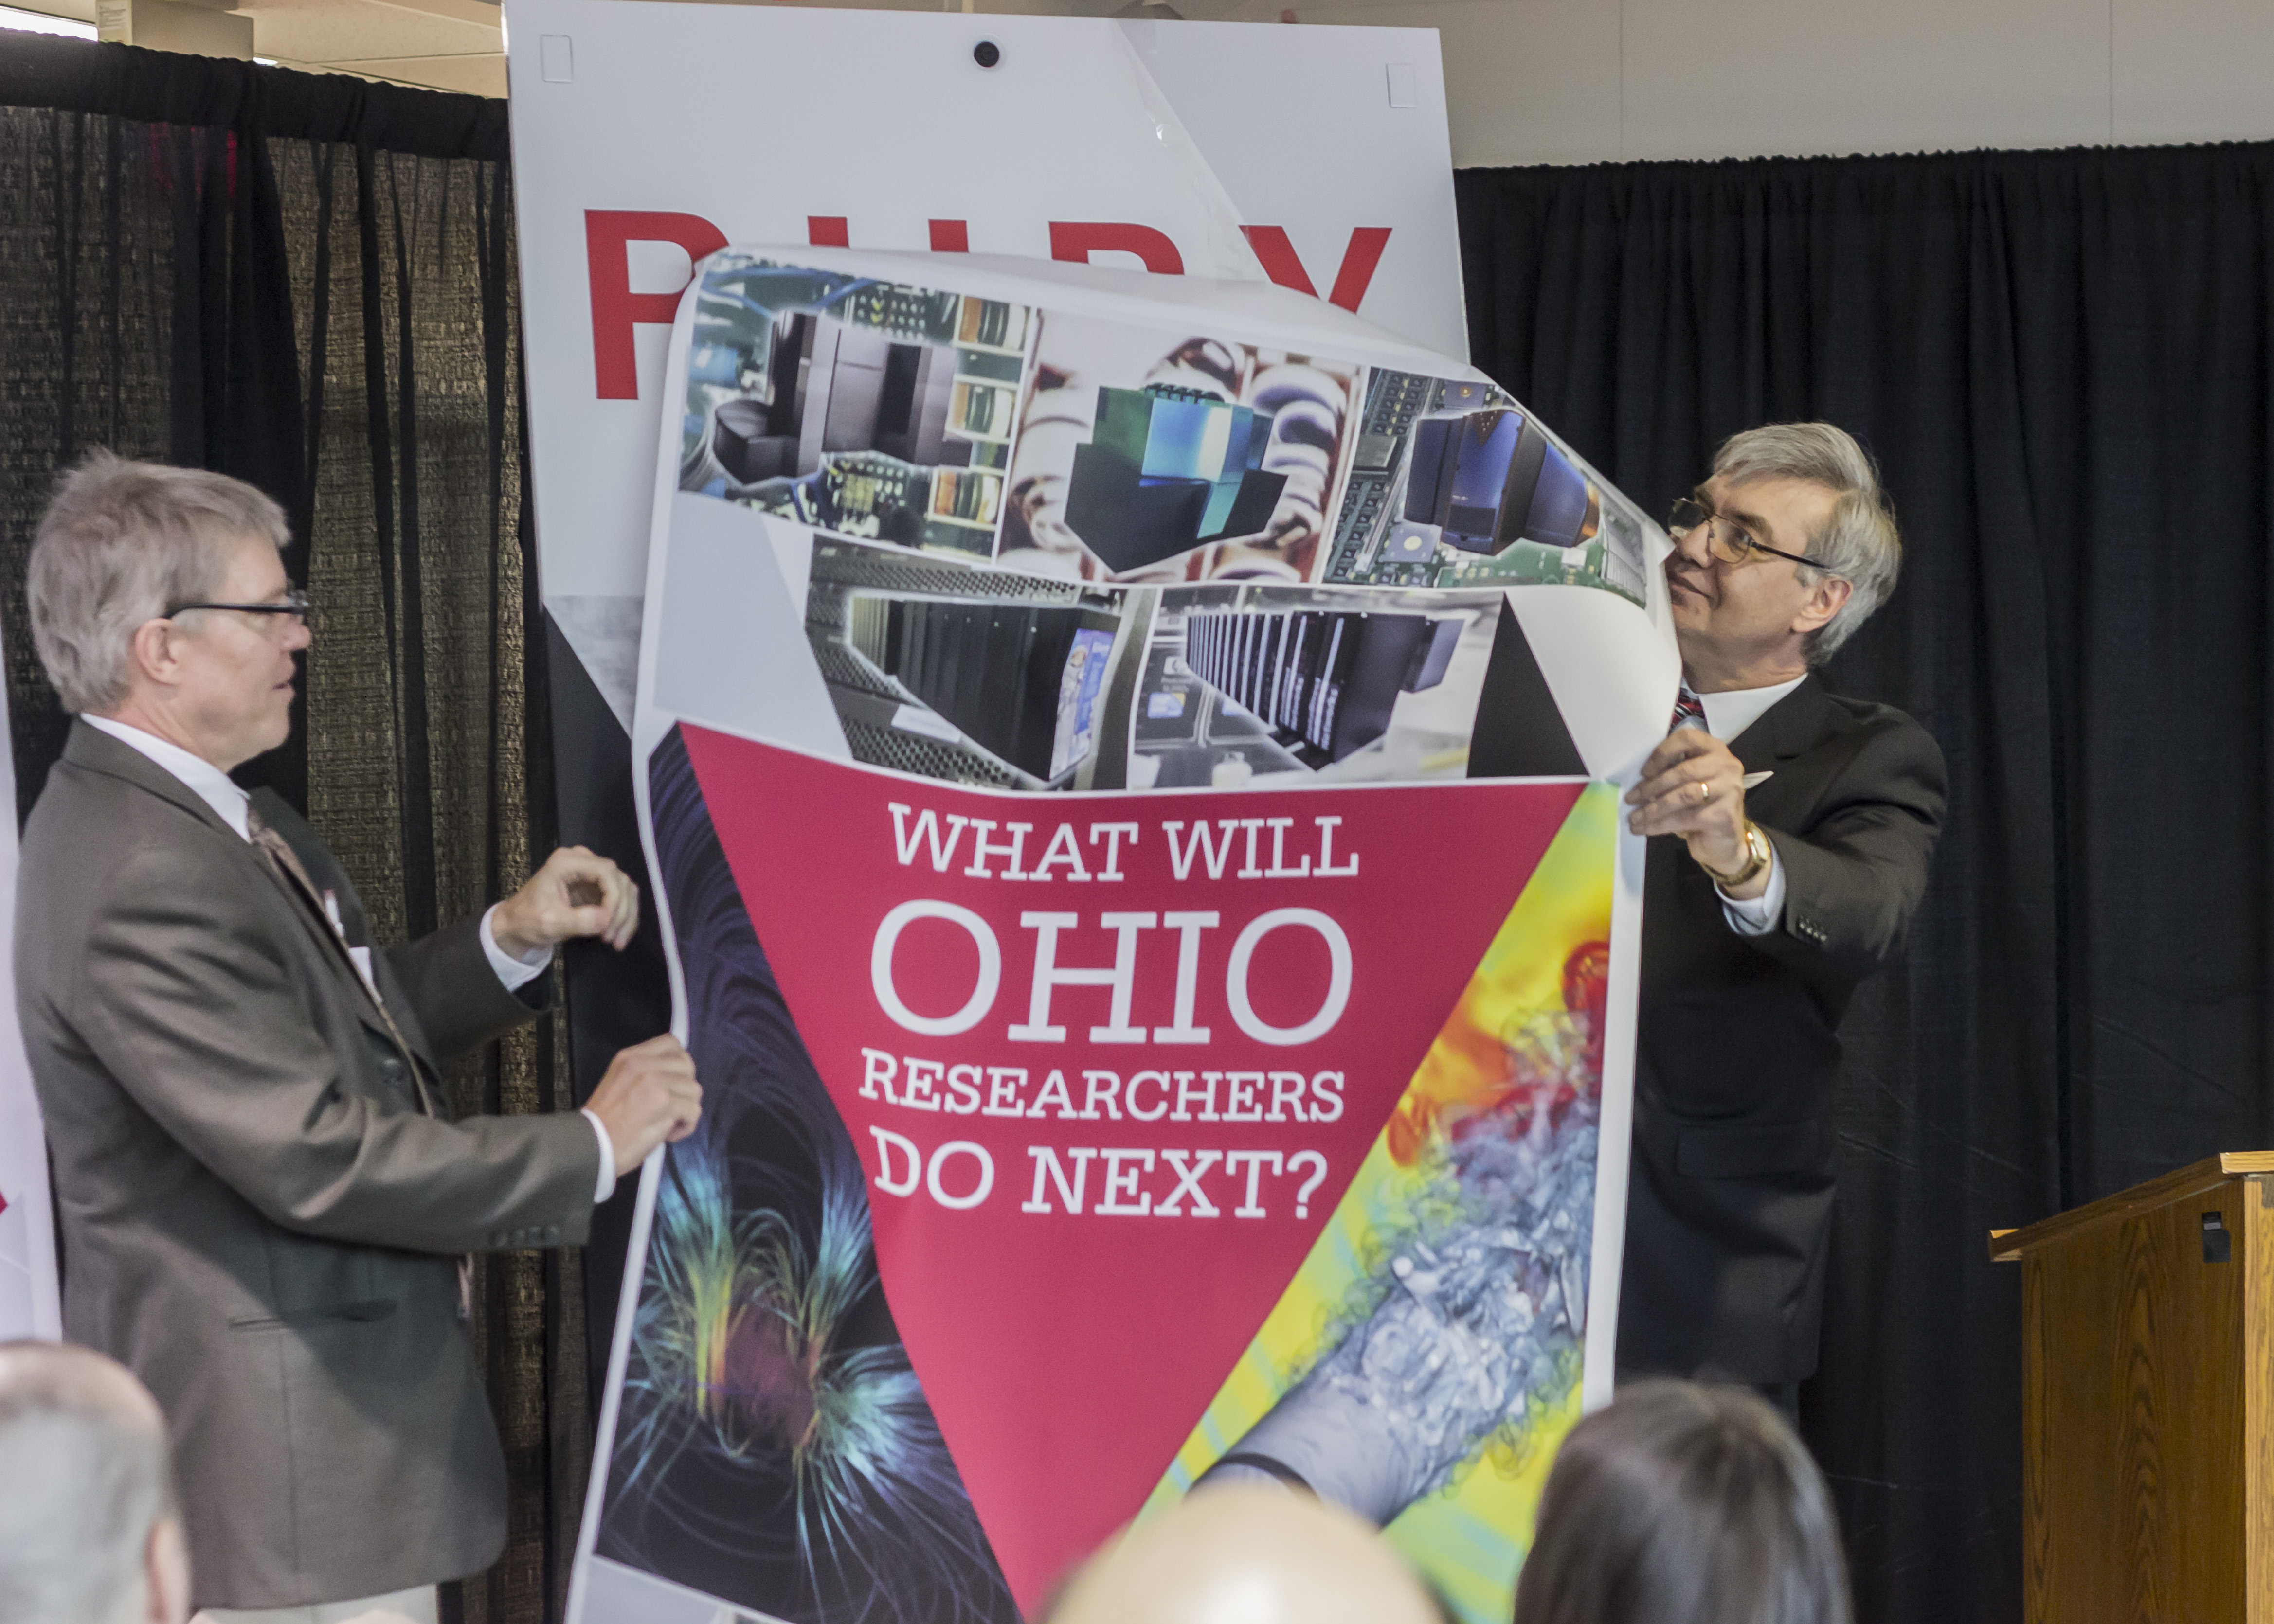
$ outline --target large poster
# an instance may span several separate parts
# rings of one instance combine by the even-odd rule
[[[990,1620],[1040,1618],[1071,1568],[1126,1522],[1215,1477],[1299,1483],[1382,1523],[1472,1624],[1504,1620],[1545,1463],[1585,1397],[1608,1395],[1623,1202],[1639,918],[1639,843],[1623,832],[1618,786],[1662,735],[1676,680],[1654,528],[1532,415],[1470,369],[1278,289],[803,247],[716,253],[681,301],[666,372],[633,742],[644,835],[671,961],[674,1017],[707,1089],[703,1128],[646,1169],[570,1614],[576,1620]]]

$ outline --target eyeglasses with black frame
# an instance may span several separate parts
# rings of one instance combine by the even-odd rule
[[[1766,554],[1818,569],[1828,569],[1820,560],[1773,547],[1760,541],[1737,522],[1714,511],[1693,497],[1675,500],[1671,506],[1668,525],[1669,532],[1676,537],[1705,525],[1707,530],[1709,554],[1720,561],[1735,565],[1746,564],[1757,554]]]
[[[169,609],[162,618],[169,619],[196,610],[220,610],[261,615],[290,615],[305,622],[310,612],[311,599],[307,590],[295,588],[288,591],[281,600],[260,603],[197,602],[177,605]]]

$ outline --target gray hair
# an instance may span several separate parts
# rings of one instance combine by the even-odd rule
[[[1821,570],[1849,582],[1852,593],[1841,608],[1808,639],[1807,658],[1812,666],[1830,658],[1892,593],[1901,568],[1901,545],[1892,506],[1883,491],[1875,462],[1853,437],[1834,425],[1818,422],[1762,425],[1731,436],[1714,458],[1713,474],[1731,485],[1762,477],[1783,477],[1813,483],[1834,492],[1839,497],[1828,523],[1808,541],[1807,553],[1822,560]]]
[[[0,1624],[136,1624],[144,1610],[147,1548],[154,1528],[177,1515],[168,1442],[157,1406],[124,1368],[89,1350],[39,1342],[0,1344]]]
[[[1827,1487],[1806,1449],[1781,1416],[1750,1391],[1653,1380],[1620,1387],[1611,1405],[1578,1421],[1563,1442],[1545,1485],[1537,1514],[1535,1538],[1519,1575],[1512,1624],[1850,1624],[1852,1612],[1843,1554]]]
[[[252,485],[225,475],[124,459],[98,448],[62,477],[41,523],[29,560],[26,587],[34,642],[44,669],[68,711],[103,714],[126,698],[131,646],[135,629],[175,605],[213,597],[225,577],[230,545],[250,536],[283,548],[290,536],[283,512],[273,500]]]

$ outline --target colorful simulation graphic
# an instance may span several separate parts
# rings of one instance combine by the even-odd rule
[[[707,1086],[702,1129],[667,1157],[656,1197],[618,1408],[597,1553],[745,1607],[787,1619],[964,1621],[1015,1618],[1005,1586],[894,1327],[878,1279],[862,1160],[809,1060],[719,842],[683,742],[675,734],[648,768],[659,882],[670,906],[685,987],[687,1042]]]
[[[1608,786],[1595,786],[1577,803],[1504,923],[1313,1251],[1148,1502],[1155,1508],[1201,1480],[1296,1479],[1374,1519],[1428,1572],[1464,1618],[1499,1617],[1553,1447],[1577,1411],[1578,1369],[1586,1326],[1611,925],[1610,872],[1619,811]]]
[[[1610,521],[1631,523],[1643,572],[1655,533],[1517,405],[1482,395],[1446,411],[1440,377],[1384,447],[1360,444],[1352,405],[1429,360],[1294,298],[1274,320],[1129,303],[1126,320],[1057,315],[1050,286],[989,272],[968,294],[906,286],[852,254],[809,270],[730,252],[705,263],[674,341],[688,408],[663,456],[634,746],[680,1025],[707,1086],[704,1127],[648,1170],[570,1620],[710,1624],[727,1613],[817,1624],[1005,1624],[1041,1616],[1074,1564],[1126,1523],[1208,1483],[1240,1478],[1309,1488],[1382,1524],[1470,1624],[1505,1619],[1546,1460],[1609,1367],[1605,1293],[1619,1215],[1601,1199],[1626,1112],[1638,903],[1623,879],[1616,784],[1662,729],[1672,665],[1646,590],[1608,572]],[[1428,579],[1409,564],[1332,568],[1326,518],[1375,464],[1395,470],[1382,499],[1434,530]],[[1004,523],[976,545],[915,487],[947,472],[999,480]],[[969,438],[970,403],[938,379],[1005,385],[1000,449]],[[974,366],[972,336],[1028,348],[1008,379]]]

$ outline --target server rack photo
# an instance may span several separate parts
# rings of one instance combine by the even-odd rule
[[[1029,778],[1049,785],[1069,775],[1094,748],[1105,661],[1119,627],[1118,615],[1088,605],[918,597],[855,592],[849,605],[846,641],[862,658],[977,748]]]
[[[1185,662],[1193,673],[1274,729],[1311,765],[1338,762],[1384,735],[1399,693],[1424,691],[1442,682],[1465,623],[1461,616],[1289,609],[1277,612],[1194,612],[1185,616]]]

